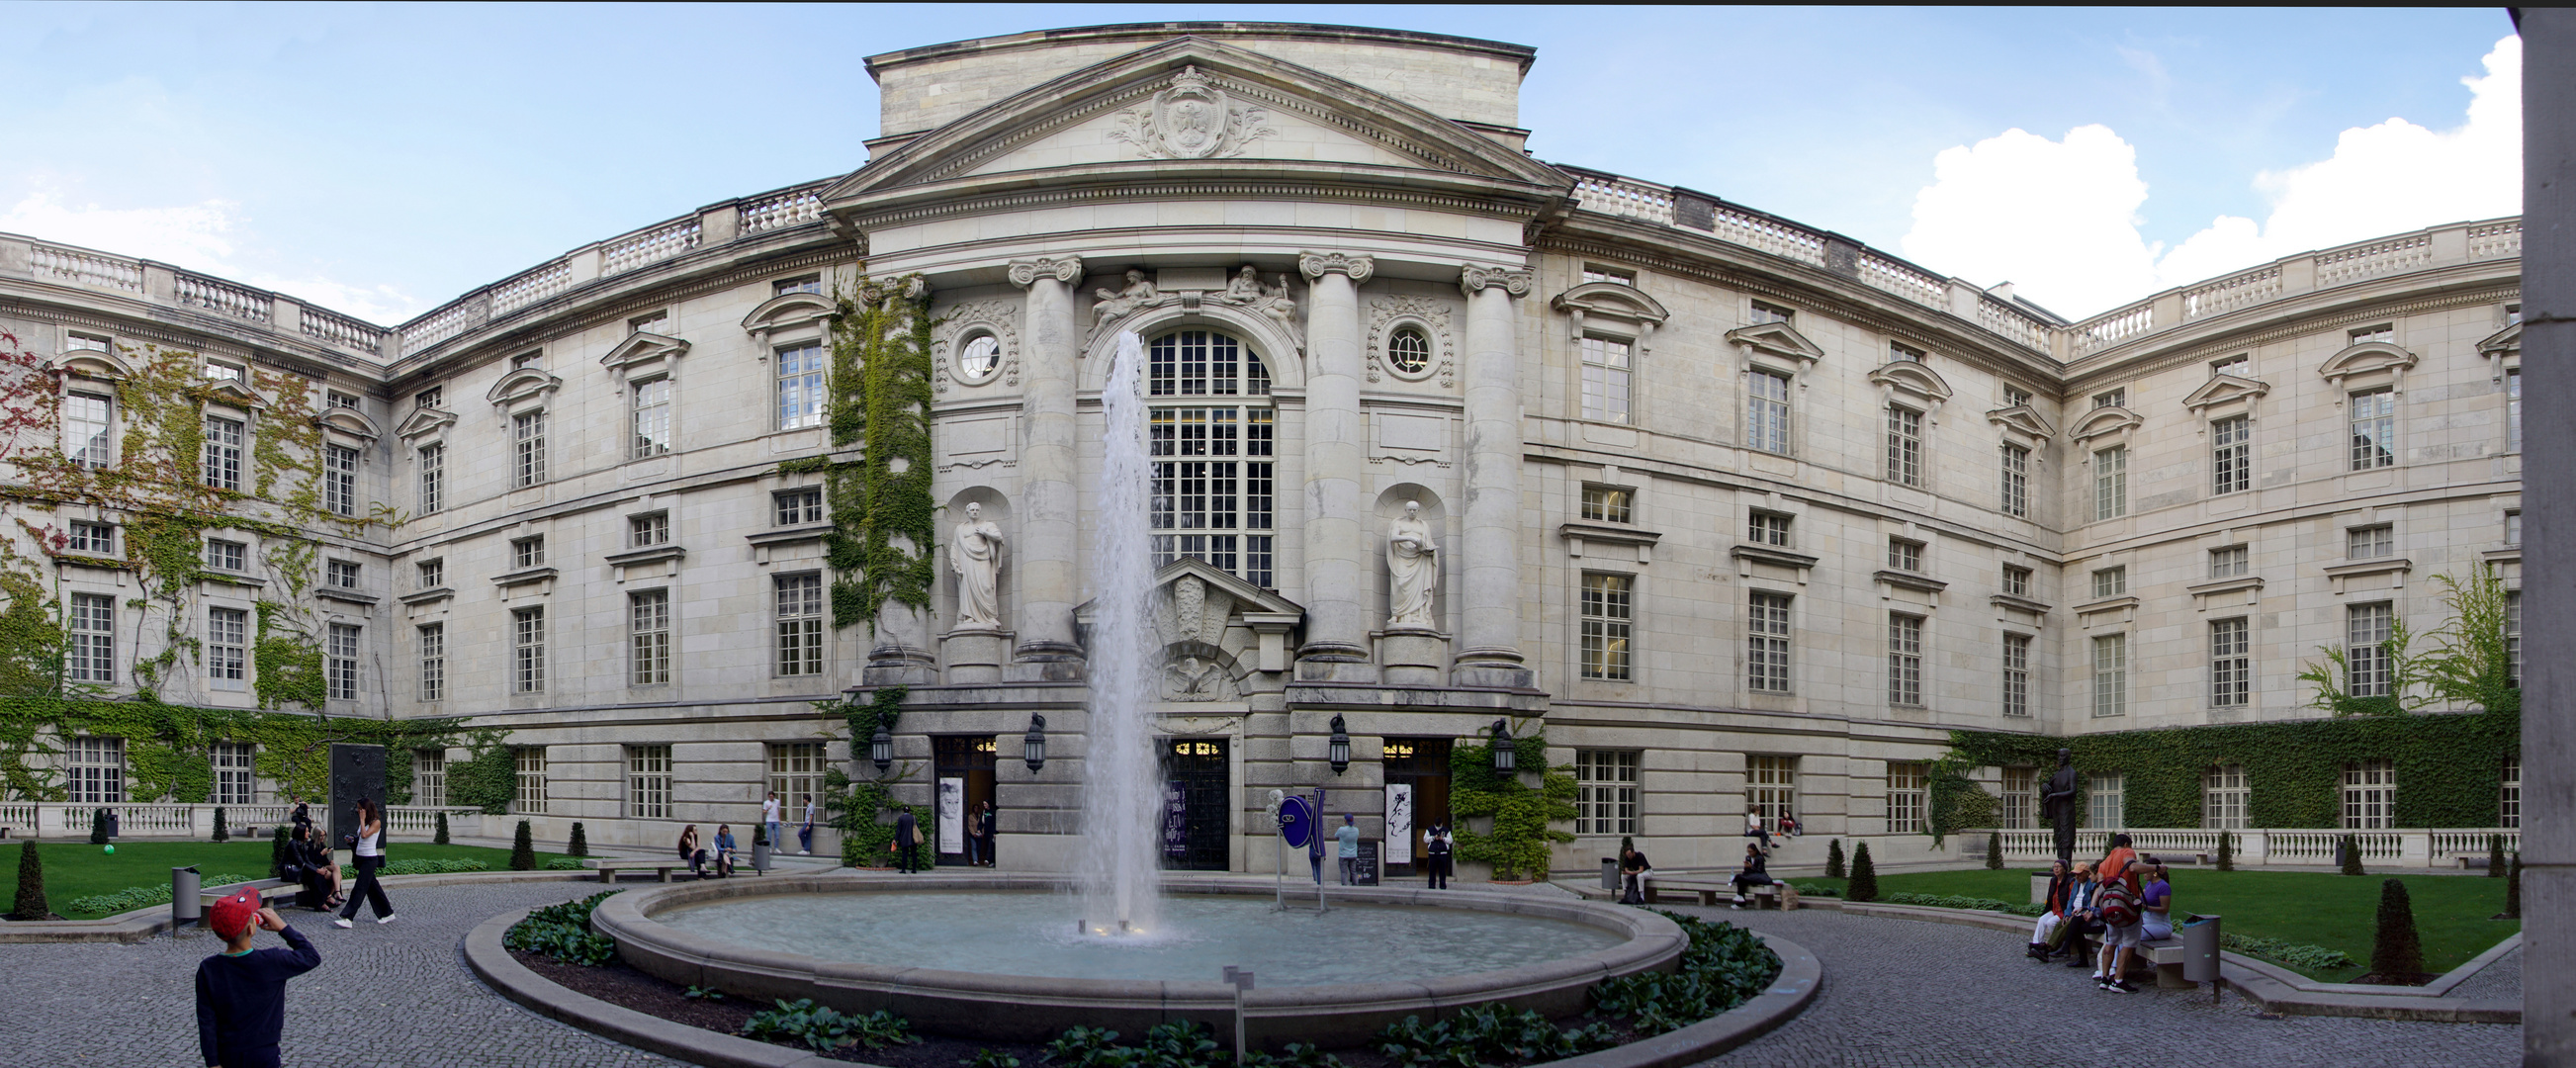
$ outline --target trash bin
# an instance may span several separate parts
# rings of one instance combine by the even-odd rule
[[[2186,957],[2183,966],[2183,978],[2192,983],[2220,981],[2221,947],[2221,917],[2216,915],[2194,915],[2184,926],[2181,932]]]
[[[195,866],[171,868],[172,902],[172,914],[175,928],[199,923],[203,920],[200,899],[201,873]]]
[[[121,815],[114,811],[109,811],[107,815],[107,822],[108,826],[107,833],[110,838],[118,837],[121,833]]]
[[[1616,858],[1602,858],[1601,863],[1601,889],[1615,893],[1620,890],[1619,879],[1620,861]]]

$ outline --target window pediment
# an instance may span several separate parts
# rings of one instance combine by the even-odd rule
[[[220,403],[247,411],[264,410],[268,405],[267,401],[257,392],[231,380],[221,380],[207,388],[207,398],[210,403]]]
[[[2214,377],[2185,398],[2184,403],[2188,409],[2198,413],[2217,406],[2260,398],[2269,392],[2268,382],[2223,374]]]
[[[1575,286],[1554,298],[1550,305],[1570,317],[1570,338],[1581,340],[1589,324],[1604,321],[1632,326],[1636,332],[1635,345],[1640,354],[1649,351],[1652,334],[1670,315],[1659,302],[1631,285],[1608,282],[1592,282]]]
[[[2482,355],[2492,355],[2502,353],[2518,353],[2520,349],[2520,337],[2522,330],[2522,323],[2516,322],[2480,341],[2477,348]]]
[[[1771,356],[1794,362],[1802,374],[1824,355],[1823,350],[1785,322],[1767,322],[1731,330],[1724,335],[1728,342],[1744,347],[1750,354]]]
[[[1909,394],[1919,398],[1929,405],[1936,406],[1946,403],[1954,393],[1942,377],[1921,363],[1910,361],[1893,361],[1871,372],[1869,380],[1886,391]]]
[[[685,355],[691,344],[687,341],[648,331],[638,331],[622,341],[601,358],[600,362],[603,367],[622,371],[632,366],[664,359],[673,359]]]
[[[836,312],[836,305],[831,298],[821,294],[806,292],[792,292],[773,297],[754,308],[741,322],[742,329],[756,336],[765,336],[776,331],[810,325]]]
[[[2052,438],[2057,431],[2039,413],[2027,405],[2014,405],[1986,412],[1987,419],[2009,433],[2036,443]]]
[[[413,440],[437,433],[458,420],[456,414],[435,408],[424,407],[416,410],[397,427],[396,435],[407,440]]]
[[[74,350],[60,354],[48,364],[48,369],[76,377],[109,381],[122,381],[130,376],[131,370],[121,359],[111,353],[93,348]]]
[[[2116,405],[2093,409],[2069,428],[2069,437],[2080,443],[2089,443],[2099,438],[2123,435],[2143,422],[2142,417],[2123,406]]]
[[[2385,342],[2363,342],[2343,349],[2327,360],[2319,370],[2321,376],[2338,384],[2351,377],[2387,370],[2400,376],[2418,362],[2417,356],[2393,344]]]
[[[518,368],[503,376],[487,394],[487,399],[496,405],[507,406],[534,397],[539,397],[560,387],[561,379],[537,367],[527,366]]]
[[[334,431],[370,442],[380,437],[381,433],[374,421],[363,413],[346,407],[333,407],[328,411],[314,418],[314,423],[328,431]]]

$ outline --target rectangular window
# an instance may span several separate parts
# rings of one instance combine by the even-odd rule
[[[517,814],[543,814],[547,811],[548,785],[547,754],[544,746],[525,746],[514,749],[515,780],[511,811]]]
[[[221,490],[240,491],[245,427],[242,421],[208,415],[206,419],[202,448],[204,485]]]
[[[631,746],[627,748],[628,764],[627,817],[639,819],[671,819],[672,771],[672,747],[666,744]]]
[[[2355,329],[2348,332],[2350,344],[2360,344],[2374,342],[2393,344],[2393,323]]]
[[[783,676],[820,675],[823,671],[823,584],[820,574],[783,575],[775,577],[776,613],[776,674]]]
[[[1633,522],[1632,516],[1633,490],[1627,488],[1585,484],[1582,489],[1580,516],[1587,521],[1625,524]]]
[[[2240,492],[2250,489],[2250,417],[2238,416],[2217,420],[2212,425],[2212,466],[2214,495]]]
[[[67,781],[68,801],[77,804],[117,804],[125,802],[125,740],[120,737],[79,737],[71,740]]]
[[[630,335],[644,332],[665,333],[669,330],[669,313],[665,311],[659,311],[630,318],[629,323]]]
[[[2204,774],[2204,805],[2202,826],[2206,829],[2235,830],[2248,828],[2248,801],[2250,794],[2246,772],[2241,764],[2212,765]]]
[[[2250,622],[2244,618],[2211,621],[2209,629],[2211,702],[2214,707],[2227,708],[2245,707],[2251,701]]]
[[[783,814],[792,812],[801,820],[804,801],[822,795],[825,778],[825,747],[823,743],[799,742],[795,743],[775,743],[768,745],[768,769],[766,789],[777,794],[781,802]]]
[[[672,681],[669,594],[667,590],[652,590],[630,594],[630,686],[666,685]]]
[[[2002,592],[2010,596],[2023,597],[2031,597],[2031,582],[2034,569],[2006,564],[2002,568]]]
[[[444,510],[444,444],[432,444],[421,447],[416,454],[416,464],[418,475],[418,506],[423,515]]]
[[[2510,546],[2519,546],[2522,542],[2522,513],[2518,509],[2504,512],[2504,544]]]
[[[326,672],[329,698],[335,700],[354,700],[358,696],[359,674],[360,626],[334,623],[328,626]]]
[[[329,406],[362,410],[360,399],[356,396],[335,391],[326,391],[326,401]]]
[[[2002,714],[2009,717],[2030,717],[2030,660],[2031,636],[2007,633],[2003,640],[2002,673]]]
[[[417,581],[416,589],[429,590],[445,587],[443,558],[419,561],[416,565]]]
[[[326,564],[325,582],[332,588],[348,590],[355,590],[360,586],[361,572],[361,565],[355,562],[338,560],[328,560]]]
[[[1633,271],[1621,270],[1598,266],[1586,265],[1582,272],[1582,281],[1586,283],[1604,282],[1612,284],[1631,286],[1635,286],[1635,275]]]
[[[2030,450],[2014,445],[2003,445],[2001,449],[2001,468],[2000,507],[2005,514],[2025,517],[2028,513],[2028,465]]]
[[[424,702],[439,702],[444,698],[444,623],[421,624],[417,629],[419,668],[419,699]]]
[[[1790,451],[1790,381],[1787,375],[1757,370],[1751,373],[1748,405],[1747,444],[1754,449],[1784,455]]]
[[[2499,802],[2499,827],[2520,829],[2521,825],[2522,762],[2518,752],[2506,754],[2502,760]]]
[[[1587,572],[1582,575],[1581,608],[1581,674],[1583,678],[1624,681],[1631,678],[1630,645],[1633,576]]]
[[[806,344],[778,349],[775,354],[778,378],[777,390],[779,429],[789,430],[822,425],[826,359],[824,347],[819,343]]]
[[[216,607],[209,609],[207,638],[205,643],[204,662],[212,689],[228,691],[242,691],[246,679],[248,614],[246,610]]]
[[[1922,656],[1924,621],[1922,617],[1892,612],[1889,617],[1888,658],[1888,698],[1891,705],[1918,706],[1923,704],[1922,679]]]
[[[251,744],[216,742],[209,747],[214,779],[210,802],[217,805],[242,806],[253,804],[255,797],[254,750]]]
[[[2092,682],[2093,714],[2096,718],[2124,715],[2126,711],[2128,655],[2128,637],[2125,633],[2096,636],[2092,640]]]
[[[656,512],[651,514],[629,517],[630,546],[640,548],[667,544],[670,540],[668,512]]]
[[[104,469],[112,464],[112,405],[107,398],[78,393],[68,393],[63,396],[61,446],[65,456],[78,466],[93,469]]]
[[[2119,387],[2092,396],[2092,408],[2096,410],[2111,407],[2125,407],[2126,396],[2124,387]]]
[[[110,683],[115,682],[115,614],[114,599],[111,595],[75,593],[71,596],[70,626],[70,644],[66,659],[66,677],[74,681]]]
[[[2508,410],[2509,451],[2518,452],[2522,451],[2522,404],[2520,378],[2520,369],[2516,367],[2506,370]]]
[[[1886,438],[1886,476],[1888,481],[1910,486],[1920,486],[1922,482],[1922,413],[1909,408],[1892,405],[1886,408],[1887,427]]]
[[[2036,825],[2036,769],[2024,767],[2006,767],[2001,769],[2001,800],[1999,818],[2003,829],[2033,829]]]
[[[2127,593],[2125,566],[2115,566],[2091,571],[2092,597],[2098,599],[2122,596]]]
[[[2250,354],[2238,354],[2210,362],[2210,372],[2212,377],[2227,376],[2250,378]]]
[[[819,486],[781,491],[774,494],[774,526],[789,527],[816,524],[824,522],[823,495]]]
[[[415,750],[413,756],[412,803],[417,806],[436,808],[447,807],[445,783],[445,751],[436,749]]]
[[[1763,512],[1752,512],[1749,517],[1748,530],[1748,540],[1755,544],[1785,547],[1789,545],[1792,517],[1784,514]]]
[[[2209,577],[2213,580],[2247,575],[2250,567],[2250,552],[2248,546],[2238,545],[2209,550]]]
[[[430,387],[415,394],[415,409],[436,409],[441,407],[443,403],[443,387]]]
[[[1628,341],[1587,335],[1581,341],[1583,419],[1622,423],[1630,422],[1631,345]]]
[[[2382,603],[2348,605],[2346,655],[2347,677],[2347,694],[2354,697],[2389,696],[2391,662],[2385,643],[2391,638],[2392,604]]]
[[[2094,519],[2098,521],[2126,516],[2128,510],[2126,464],[2128,454],[2124,445],[2094,452]]]
[[[209,361],[204,365],[204,376],[209,381],[228,381],[236,383],[246,383],[246,371],[240,366]]]
[[[548,413],[537,411],[519,415],[514,418],[514,444],[515,450],[514,487],[528,487],[543,483],[547,477],[546,422]]]
[[[1632,835],[1638,833],[1638,770],[1640,753],[1632,750],[1578,750],[1576,754],[1577,810],[1576,835]]]
[[[2361,560],[2385,557],[2393,554],[2393,524],[2381,524],[2347,529],[2347,559]]]
[[[2002,387],[2005,407],[2026,407],[2032,404],[2034,396],[2029,390],[2007,384]]]
[[[537,349],[522,353],[511,358],[510,363],[512,369],[527,367],[543,368],[543,349]]]
[[[2519,589],[2505,593],[2505,615],[2504,624],[2508,678],[2508,685],[2519,689],[2522,664],[2522,609]]]
[[[1157,566],[1182,557],[1196,558],[1266,588],[1273,583],[1270,527],[1274,520],[1274,412],[1267,408],[1215,406],[1155,409],[1148,416],[1149,447],[1153,460],[1155,499],[1150,522],[1158,532],[1153,538]],[[1258,367],[1257,360],[1238,362],[1239,350],[1230,339],[1190,332],[1155,342],[1157,389],[1170,394],[1235,391],[1237,366]],[[1246,385],[1247,391],[1267,392],[1266,378]]]
[[[2087,776],[2086,826],[2093,829],[2116,830],[2125,827],[2125,777],[2123,771],[2094,772]]]
[[[1756,692],[1785,693],[1791,692],[1790,655],[1791,651],[1790,596],[1754,592],[1750,597],[1748,635],[1748,688]]]
[[[211,538],[206,541],[206,564],[211,569],[238,573],[246,570],[246,547],[244,543]]]
[[[514,665],[513,688],[518,694],[542,694],[546,689],[546,637],[544,607],[539,606],[513,610]]]
[[[1796,801],[1796,756],[1747,755],[1747,812],[1762,820],[1767,828],[1776,830],[1780,818],[1793,815]]]
[[[115,527],[111,524],[80,521],[71,521],[68,525],[68,532],[65,547],[67,551],[105,555],[115,555]]]
[[[323,503],[326,510],[341,516],[356,516],[358,509],[357,475],[359,458],[358,450],[329,444],[325,449],[325,469],[323,477]]]
[[[2393,807],[2395,788],[2392,760],[2381,758],[2348,763],[2344,767],[2343,808],[2343,829],[2387,829],[2393,827]]]
[[[1750,303],[1751,319],[1752,324],[1776,323],[1792,323],[1795,314],[1791,309],[1756,300]]]
[[[529,537],[511,540],[513,565],[515,569],[524,569],[542,566],[546,560],[545,540],[543,534]]]
[[[1890,362],[1909,362],[1920,363],[1924,362],[1926,354],[1924,350],[1896,342],[1890,341]]]
[[[638,459],[668,454],[672,447],[672,381],[665,376],[633,385],[633,399],[631,456]]]
[[[1917,762],[1890,762],[1887,766],[1887,833],[1920,833],[1923,829],[1927,797],[1928,765]]]
[[[1891,538],[1888,543],[1887,556],[1887,566],[1892,569],[1919,573],[1923,567],[1924,543],[1898,538]]]
[[[2352,393],[2349,397],[2352,439],[2350,469],[2356,471],[2389,467],[2394,465],[2394,393],[2390,387]]]
[[[823,291],[820,275],[807,275],[795,278],[773,281],[773,296],[779,296],[791,293],[808,293],[819,294]]]

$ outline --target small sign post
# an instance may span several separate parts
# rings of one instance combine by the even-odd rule
[[[1229,965],[1223,969],[1223,980],[1234,987],[1235,1064],[1242,1065],[1246,1048],[1245,995],[1255,987],[1255,976],[1252,970]]]

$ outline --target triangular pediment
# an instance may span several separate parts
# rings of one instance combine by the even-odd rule
[[[600,361],[603,367],[621,368],[657,360],[685,355],[691,344],[687,341],[648,331],[637,331],[614,346]]]
[[[755,307],[740,323],[746,333],[760,333],[804,325],[832,314],[837,309],[832,298],[816,293],[797,291],[776,296]]]
[[[1731,330],[1724,336],[1728,342],[1750,347],[1755,350],[1810,364],[1824,356],[1822,349],[1785,322],[1766,322]]]
[[[415,439],[429,435],[457,422],[459,418],[454,414],[437,408],[423,407],[416,410],[397,426],[396,435],[407,440]]]
[[[215,381],[206,390],[208,403],[226,404],[246,411],[265,408],[268,402],[257,392],[229,379]]]
[[[367,441],[372,441],[381,436],[379,429],[373,420],[357,410],[342,406],[333,406],[327,411],[314,417],[314,421],[318,426]]]
[[[2267,394],[2270,387],[2264,382],[2232,375],[2221,374],[2216,376],[2185,398],[2184,403],[2190,410],[2199,411],[2220,405],[2257,398]]]
[[[1195,577],[1203,584],[1203,589],[1222,592],[1232,600],[1232,612],[1282,614],[1303,616],[1303,607],[1270,591],[1254,585],[1194,557],[1182,557],[1157,569],[1152,581],[1158,604],[1170,604],[1175,586],[1184,578]],[[1078,605],[1074,611],[1077,621],[1087,625],[1093,619],[1097,598]]]
[[[2516,322],[2479,342],[2477,347],[2480,354],[2492,354],[2504,352],[2519,352],[2522,323]]]
[[[2122,433],[2141,424],[2142,418],[2126,407],[2113,405],[2096,408],[2074,422],[2069,431],[2069,436],[2079,442],[2088,442],[2094,439]]]
[[[2391,343],[2374,341],[2351,345],[2332,356],[2319,370],[2320,376],[2338,382],[2347,377],[2384,370],[2406,370],[2419,362],[2416,355]]]
[[[533,366],[522,366],[503,376],[487,393],[487,400],[497,405],[506,405],[530,396],[541,394],[559,388],[561,380],[540,368]]]
[[[2018,404],[1988,411],[1986,415],[1989,421],[2013,433],[2036,440],[2045,440],[2055,436],[2055,429],[2035,410],[2027,405]]]
[[[1870,373],[1870,381],[1874,384],[1914,394],[1934,403],[1946,402],[1954,393],[1941,376],[1922,363],[1906,360],[1891,362]]]

